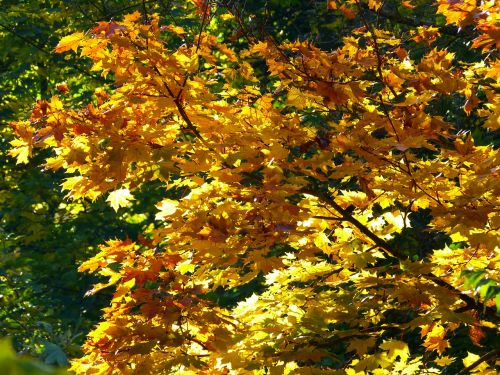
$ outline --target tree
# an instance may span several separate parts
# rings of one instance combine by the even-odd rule
[[[328,10],[342,19],[349,31],[334,50],[323,50],[308,40],[279,41],[262,22],[248,22],[237,2],[194,1],[186,7],[187,17],[200,20],[191,27],[160,23],[159,15],[136,12],[60,39],[55,52],[77,51],[92,62],[92,70],[115,82],[113,88],[97,88],[93,100],[82,108],[65,105],[63,96],[37,102],[29,119],[12,124],[17,135],[11,154],[23,164],[37,147],[54,150],[43,167],[71,173],[62,185],[72,199],[96,199],[106,193],[108,202],[117,211],[135,199],[134,192],[149,181],[161,181],[168,197],[158,202],[157,224],[135,240],[110,240],[78,269],[105,277],[88,292],[92,294],[111,286],[115,288],[110,306],[104,309],[104,320],[88,335],[82,358],[73,360],[72,369],[78,373],[269,373],[273,374],[338,373],[469,373],[496,373],[494,360],[498,352],[499,269],[498,236],[500,229],[497,138],[499,125],[497,4],[440,0],[436,11],[426,1],[383,4],[378,1],[328,1]],[[471,43],[469,51],[459,58],[443,46],[442,41]],[[431,8],[435,24],[426,22]],[[394,20],[388,28],[381,19]],[[232,27],[234,34],[221,39]]]

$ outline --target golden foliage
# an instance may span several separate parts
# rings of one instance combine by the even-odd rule
[[[441,117],[432,115],[428,107],[439,96],[457,93],[466,97],[465,111],[484,117],[486,128],[498,129],[498,61],[486,60],[476,65],[461,64],[452,53],[434,47],[418,62],[411,60],[400,38],[385,30],[372,29],[345,38],[341,48],[328,52],[302,41],[279,45],[265,39],[239,54],[206,33],[200,33],[199,44],[169,50],[164,41],[172,34],[185,34],[183,29],[159,26],[158,15],[142,25],[138,14],[131,14],[122,21],[101,22],[93,31],[66,36],[56,48],[57,52],[76,50],[92,61],[92,69],[106,76],[111,72],[117,88],[109,94],[97,90],[95,103],[79,109],[66,108],[59,98],[37,103],[29,121],[12,124],[18,136],[10,153],[25,164],[34,147],[53,147],[55,155],[47,160],[46,169],[64,168],[75,175],[63,183],[70,197],[95,199],[104,193],[115,211],[133,199],[131,191],[146,181],[161,180],[167,188],[183,191],[177,198],[158,201],[158,227],[151,232],[152,244],[111,241],[79,268],[110,278],[106,283],[95,285],[89,294],[110,286],[117,286],[110,306],[104,310],[104,320],[89,334],[83,358],[74,361],[72,369],[78,373],[279,374],[321,373],[316,363],[329,354],[329,346],[343,344],[353,354],[344,373],[418,373],[422,367],[444,366],[454,360],[444,356],[450,346],[447,335],[461,324],[469,326],[476,345],[482,338],[481,326],[491,327],[496,315],[465,292],[460,272],[466,267],[483,268],[492,279],[499,279],[499,152],[489,146],[476,146],[471,136],[458,133]],[[432,259],[414,263],[389,243],[392,238],[409,226],[408,213],[429,207],[433,217],[430,227],[465,245],[458,249],[437,249]],[[499,8],[485,1],[478,7],[475,1],[439,1],[438,12],[445,14],[448,22],[463,26],[476,22],[482,33],[472,47],[492,48],[490,21]],[[265,276],[266,289],[229,308],[218,307],[205,296],[218,288],[240,287],[259,275]],[[408,331],[420,327],[424,348],[443,356],[432,364],[411,352],[403,339],[378,340],[386,330]],[[249,58],[265,59],[277,92],[260,92]],[[338,120],[328,118],[323,129],[308,124],[301,114],[340,113]],[[413,318],[395,326],[386,320],[389,310],[411,311]],[[414,38],[425,43],[437,30],[419,29]],[[351,2],[337,6],[350,19],[358,16]],[[202,1],[197,2],[201,18],[210,13]],[[236,76],[242,77],[242,87],[236,91],[231,83]],[[485,316],[455,311],[465,307]],[[380,9],[380,1],[369,1],[369,8]],[[329,8],[338,9],[335,1],[328,1]],[[334,328],[345,322],[347,329]],[[466,365],[476,358],[469,354]],[[400,262],[379,262],[398,258]]]

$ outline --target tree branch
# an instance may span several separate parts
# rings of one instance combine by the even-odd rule
[[[387,242],[379,237],[371,231],[359,221],[348,211],[340,206],[334,199],[329,196],[313,190],[307,189],[301,189],[300,192],[314,196],[328,204],[340,214],[340,218],[337,220],[343,220],[350,223],[371,240],[376,245],[390,255],[403,261],[406,257],[399,253]],[[497,315],[495,309],[486,306],[480,302],[458,290],[450,284],[432,273],[429,273],[421,275],[435,284],[444,288],[452,292],[470,308],[482,313],[491,319],[497,321],[499,320]]]
[[[470,365],[459,372],[458,371],[457,375],[464,375],[469,374],[471,370],[478,366],[482,363],[487,361],[490,359],[497,357],[500,353],[500,348],[491,351],[487,353],[482,356],[476,361]]]

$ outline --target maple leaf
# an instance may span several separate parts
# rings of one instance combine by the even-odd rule
[[[29,157],[31,156],[32,150],[32,149],[28,143],[22,140],[18,139],[15,139],[10,142],[10,146],[14,147],[13,149],[9,150],[9,155],[16,158],[16,164],[25,164],[29,162]]]
[[[327,8],[332,10],[336,10],[337,8],[336,0],[327,0]]]
[[[467,352],[467,356],[466,357],[462,359],[462,361],[465,367],[467,367],[479,360],[480,356],[476,354],[469,352]],[[482,362],[471,371],[472,372],[477,373],[475,372],[484,373],[489,368],[488,364],[484,362]]]
[[[372,9],[376,11],[378,11],[382,5],[382,1],[380,0],[369,0],[368,2],[368,6]]]
[[[434,360],[435,363],[440,366],[447,366],[454,362],[456,360],[453,358],[451,358],[447,356],[444,356]]]
[[[172,215],[177,211],[179,202],[173,200],[167,199],[165,199],[158,203],[156,207],[160,210],[159,211],[154,218],[157,220],[163,220],[167,217],[171,216]]]
[[[412,2],[410,1],[404,1],[400,4],[403,6],[408,9],[413,9],[416,7],[410,3]]]
[[[469,327],[469,332],[472,342],[476,345],[480,346],[480,343],[482,339],[486,336],[485,334],[478,325],[473,325]]]
[[[130,201],[134,200],[135,199],[128,188],[122,188],[111,192],[106,200],[115,211],[117,211],[121,207],[126,207],[130,205]]]
[[[79,32],[63,37],[59,42],[55,48],[55,52],[61,53],[67,51],[72,50],[76,52],[81,43],[82,40],[84,36],[84,33],[80,32]]]
[[[65,94],[69,92],[69,90],[68,86],[66,82],[63,82],[56,85],[56,89],[63,94]]]
[[[410,355],[407,343],[401,341],[395,340],[384,341],[380,346],[380,348],[388,351],[387,357],[390,361],[394,361],[399,355],[401,361],[406,362]]]
[[[352,19],[356,18],[357,14],[356,10],[347,6],[343,4],[339,9],[346,17],[347,18],[351,20]]]
[[[189,260],[187,260],[187,261],[179,263],[176,266],[176,270],[183,275],[187,273],[192,272],[196,269],[196,265],[194,264]]]
[[[374,337],[370,337],[366,339],[353,339],[349,341],[349,345],[347,349],[349,351],[354,350],[360,356],[362,356],[367,353],[369,349],[371,349],[375,344],[376,340]]]
[[[423,345],[429,350],[433,350],[437,351],[439,355],[442,355],[445,350],[450,347],[449,343],[445,338],[446,334],[446,330],[443,326],[439,324],[435,324],[431,330],[425,334],[426,338]]]
[[[92,29],[93,34],[96,34],[103,33],[106,38],[107,38],[113,35],[118,31],[122,31],[127,29],[126,26],[120,25],[114,21],[109,21],[111,22],[99,22],[97,26]]]

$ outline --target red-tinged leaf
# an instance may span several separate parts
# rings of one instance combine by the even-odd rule
[[[408,55],[408,53],[404,48],[398,47],[395,50],[396,53],[400,60],[403,60],[407,59]]]
[[[475,345],[481,346],[481,341],[486,335],[482,329],[477,325],[473,324],[475,325],[470,326],[469,329],[470,338]]]
[[[56,85],[56,88],[60,93],[65,94],[69,92],[69,90],[68,86],[66,82],[64,82]]]
[[[490,36],[486,34],[483,34],[474,39],[471,48],[481,48],[483,52],[487,52],[493,45],[496,45],[496,47],[500,47],[500,32],[499,30],[498,35],[496,40]]]
[[[49,103],[47,101],[43,100],[37,100],[35,105],[32,110],[31,116],[31,120],[36,120],[44,117],[47,115],[47,111],[49,107]]]
[[[350,20],[356,18],[357,14],[357,11],[354,9],[343,5],[340,7],[340,11],[346,16],[346,18]]]
[[[210,13],[211,9],[209,0],[190,0],[197,8],[197,13],[202,15],[203,16],[208,16]]]
[[[109,21],[111,22],[99,22],[97,26],[92,29],[92,33],[96,35],[103,33],[106,38],[107,38],[113,35],[118,31],[123,31],[127,29],[127,27],[123,25],[120,25],[114,21]]]
[[[35,133],[32,138],[34,143],[42,142],[51,136],[54,135],[54,128],[50,127],[45,127],[35,132]]]

